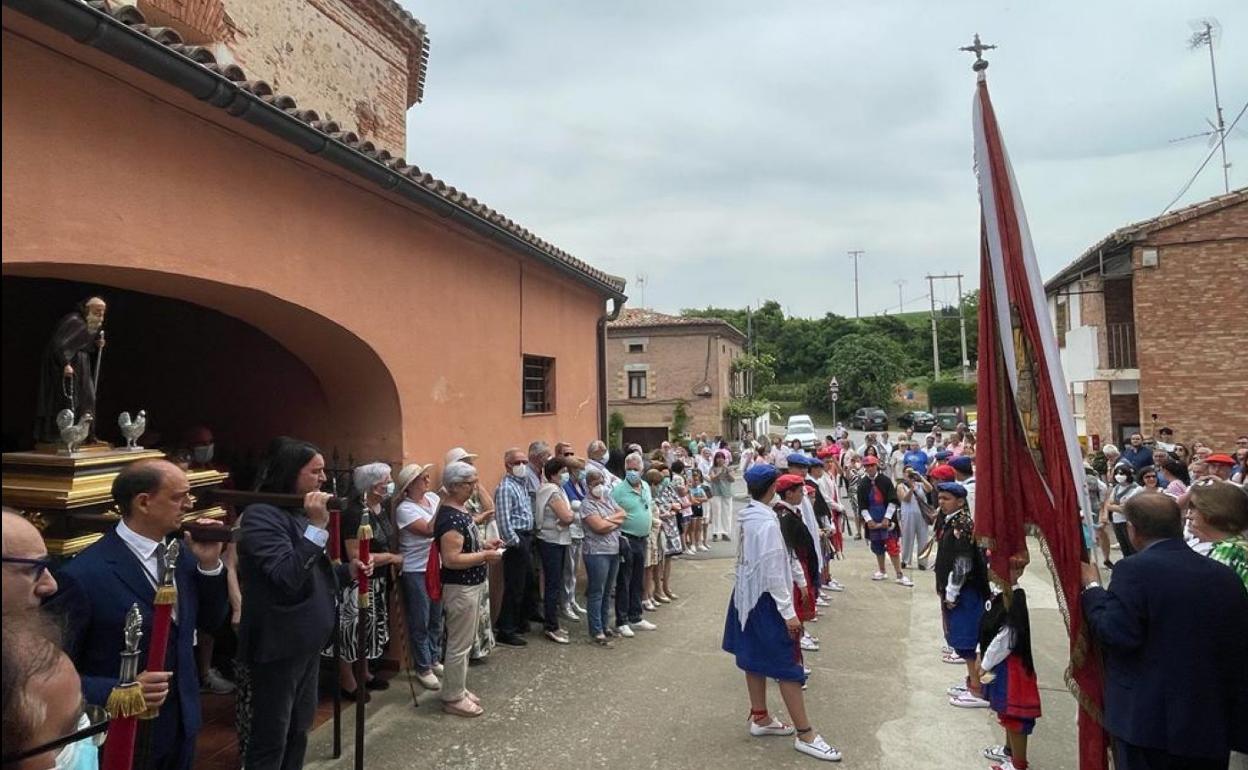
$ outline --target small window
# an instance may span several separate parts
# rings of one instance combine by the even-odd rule
[[[555,359],[546,357],[525,355],[523,359],[523,414],[549,413],[554,411],[554,369]]]
[[[647,379],[645,371],[633,371],[628,373],[629,399],[645,399],[647,396]]]
[[[643,343],[628,343],[628,353],[643,353],[645,347]]]
[[[1056,333],[1060,347],[1064,347],[1066,340],[1066,334],[1069,330],[1070,322],[1068,305],[1064,298],[1059,297],[1056,302],[1056,316],[1055,321]]]

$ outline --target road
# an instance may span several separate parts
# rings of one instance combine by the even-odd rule
[[[749,738],[745,726],[748,710],[743,677],[720,647],[726,605],[731,592],[734,542],[673,565],[673,588],[681,599],[647,616],[660,627],[608,650],[589,644],[584,626],[571,627],[572,645],[558,646],[532,634],[528,648],[497,648],[485,666],[470,668],[469,686],[482,697],[487,714],[470,722],[441,713],[434,693],[423,693],[414,709],[405,683],[397,679],[369,705],[366,746],[369,770],[417,767],[482,768],[682,767],[745,768],[813,768],[820,763],[794,751],[786,738]],[[875,564],[863,542],[850,540],[845,559],[834,562],[833,572],[848,588],[811,628],[824,649],[807,657],[814,671],[806,698],[815,727],[844,753],[843,767],[888,770],[988,768],[979,751],[986,745],[1003,742],[995,721],[986,710],[960,710],[947,705],[944,689],[961,677],[962,668],[940,662],[941,624],[930,571],[914,573],[915,589],[869,580]],[[1062,683],[1066,637],[1038,547],[1032,544],[1036,559],[1022,583],[1028,590],[1044,714],[1033,737],[1032,763],[1043,770],[1076,769],[1075,705]],[[313,734],[308,752],[309,768],[339,770],[350,767],[352,720],[348,713],[344,727],[346,756],[328,761],[331,737],[328,723]],[[770,705],[784,716],[778,690],[770,688]]]

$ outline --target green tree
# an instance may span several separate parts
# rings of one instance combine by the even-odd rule
[[[835,375],[839,382],[842,408],[846,411],[866,406],[877,406],[885,408],[891,403],[895,386],[905,377],[906,353],[900,345],[885,335],[877,333],[854,333],[840,337],[832,347],[821,384],[825,388],[828,377]],[[828,403],[825,394],[823,403]]]

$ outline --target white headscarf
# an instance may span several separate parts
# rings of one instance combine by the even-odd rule
[[[771,594],[778,607],[791,606],[793,577],[789,553],[786,549],[776,512],[757,500],[753,500],[737,514],[740,529],[736,567],[735,605],[743,631],[750,615],[763,593]]]

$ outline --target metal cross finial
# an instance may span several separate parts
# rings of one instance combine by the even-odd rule
[[[982,55],[984,51],[996,49],[996,45],[983,44],[977,32],[973,38],[973,44],[969,46],[960,47],[959,50],[965,52],[970,52],[976,54],[976,60],[972,68],[975,72],[980,72],[986,69],[989,65],[988,61],[984,59]]]

